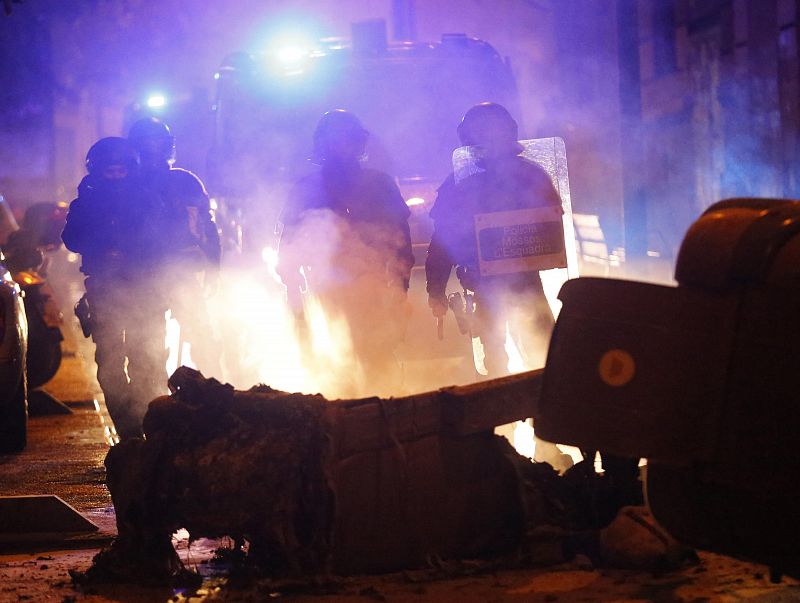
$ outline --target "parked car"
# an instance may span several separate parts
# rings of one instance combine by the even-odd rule
[[[27,401],[26,358],[28,331],[27,320],[20,287],[13,280],[4,263],[4,257],[0,253],[0,453],[18,452],[25,448],[27,440]]]

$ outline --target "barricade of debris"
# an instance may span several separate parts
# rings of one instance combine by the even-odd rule
[[[599,477],[579,466],[562,478],[547,464],[530,462],[493,431],[494,426],[531,416],[540,386],[541,371],[401,398],[328,401],[320,395],[289,394],[262,385],[242,392],[183,366],[170,379],[171,396],[153,400],[144,421],[145,440],[130,440],[112,448],[106,457],[107,480],[117,515],[118,539],[97,557],[86,578],[98,581],[166,582],[184,570],[171,544],[171,535],[183,527],[195,538],[228,537],[247,546],[247,559],[270,576],[373,573],[424,567],[433,559],[476,559],[506,555],[528,564],[558,563],[579,552],[600,561],[604,547],[617,558],[625,558],[603,527],[614,514],[596,512],[608,500]],[[647,527],[657,557],[673,554],[675,542]]]

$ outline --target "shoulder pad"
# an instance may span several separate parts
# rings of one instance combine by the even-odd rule
[[[170,168],[169,175],[171,181],[170,186],[175,188],[185,195],[189,196],[206,197],[207,192],[200,178],[190,171],[182,168]]]

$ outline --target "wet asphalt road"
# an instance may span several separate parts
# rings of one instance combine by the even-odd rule
[[[93,375],[92,345],[77,332],[71,320],[66,320],[64,329],[65,341],[61,343],[64,356],[59,372],[43,389],[65,405],[72,413],[29,417],[28,445],[22,453],[14,455],[0,455],[0,494],[13,495],[55,494],[83,513],[106,515],[111,506],[110,496],[104,483],[105,475],[103,461],[109,448],[107,437],[110,421],[103,405],[102,393]],[[107,520],[103,528],[109,528]]]

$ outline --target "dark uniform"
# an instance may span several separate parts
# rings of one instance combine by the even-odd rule
[[[111,179],[103,177],[102,168],[122,164],[126,159],[114,155],[114,149],[125,155],[125,139],[103,139],[89,151],[111,147],[111,157],[106,159],[101,151],[95,170],[88,161],[90,173],[78,186],[78,196],[70,205],[62,238],[66,247],[82,256],[81,270],[87,277],[85,281],[86,294],[84,303],[88,302],[89,326],[96,347],[97,379],[104,393],[108,410],[121,438],[141,436],[141,421],[150,400],[166,392],[165,319],[166,301],[155,278],[163,255],[163,242],[167,235],[162,228],[162,209],[159,199],[145,190],[137,178],[131,161],[126,165],[126,177]]]
[[[482,103],[468,110],[457,130],[462,145],[474,147],[481,158],[478,165],[481,170],[457,182],[451,175],[440,188],[431,216],[434,221],[434,231],[426,262],[427,287],[431,309],[436,316],[442,316],[447,308],[445,288],[452,267],[457,266],[456,273],[463,287],[474,292],[475,309],[474,334],[479,336],[484,348],[484,363],[490,378],[508,374],[508,356],[505,348],[506,328],[529,365],[536,351],[545,349],[554,323],[538,272],[530,271],[488,276],[480,274],[474,215],[551,206],[561,208],[561,200],[548,175],[540,166],[520,156],[522,148],[517,141],[517,124],[505,108],[495,103]],[[535,460],[548,462],[562,472],[572,465],[571,459],[554,445],[536,438]]]
[[[524,357],[533,355],[544,344],[536,337],[548,337],[553,325],[553,317],[543,291],[538,271],[488,276],[480,276],[474,217],[478,214],[552,206],[561,208],[561,200],[546,172],[538,165],[516,154],[521,150],[513,137],[501,153],[484,162],[481,171],[456,182],[453,175],[449,176],[439,189],[436,201],[430,215],[434,222],[434,230],[426,261],[427,289],[432,308],[446,308],[445,288],[452,268],[457,267],[457,275],[464,289],[474,292],[475,309],[474,334],[479,336],[484,348],[486,368],[490,377],[497,377],[507,373],[508,356],[505,350],[506,326]]]
[[[169,307],[181,326],[181,338],[191,343],[193,359],[200,369],[220,377],[219,361],[220,349],[216,342],[205,302],[206,295],[216,287],[220,263],[221,249],[218,231],[212,218],[209,198],[204,186],[198,177],[188,170],[172,167],[174,159],[174,140],[167,126],[152,118],[138,121],[132,127],[128,137],[142,158],[142,180],[146,188],[160,199],[163,209],[164,230],[168,232],[160,277],[168,296]]]
[[[161,198],[164,208],[165,226],[170,233],[168,247],[173,253],[174,259],[189,267],[196,267],[200,272],[208,269],[217,270],[220,264],[221,250],[218,232],[212,219],[209,198],[204,186],[198,177],[190,171],[180,168],[168,167],[162,170],[149,169],[143,170],[143,181],[146,187]]]
[[[359,166],[357,156],[344,161],[322,158],[319,171],[299,181],[293,188],[282,214],[283,231],[280,244],[278,271],[289,292],[290,301],[303,287],[302,267],[308,287],[319,299],[328,318],[344,318],[349,328],[354,351],[371,386],[381,384],[395,393],[400,384],[399,367],[392,352],[403,338],[405,301],[413,259],[408,222],[410,213],[394,180],[386,174]],[[355,130],[336,133],[346,137],[360,134],[360,124],[347,112],[330,112],[326,117],[342,121]]]
[[[561,201],[548,176],[539,166],[520,157],[510,157],[493,165],[489,170],[470,176],[456,184],[452,175],[441,186],[430,214],[434,222],[434,230],[426,262],[427,289],[429,296],[441,299],[445,297],[445,289],[451,270],[455,265],[462,287],[475,293],[475,335],[479,336],[484,347],[486,369],[491,377],[507,373],[508,356],[505,350],[506,326],[523,354],[531,354],[541,345],[534,336],[542,333],[549,334],[553,324],[552,315],[543,292],[538,271],[480,277],[474,217],[478,214],[551,206],[561,207]]]

